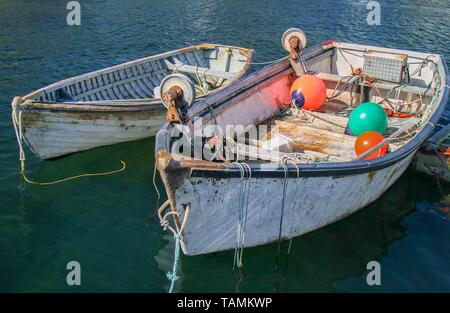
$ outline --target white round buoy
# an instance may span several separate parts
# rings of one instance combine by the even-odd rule
[[[290,51],[290,46],[289,39],[293,37],[297,37],[299,40],[299,50],[301,50],[305,48],[307,44],[307,39],[305,34],[301,29],[297,28],[290,28],[283,33],[281,41],[282,45],[285,50]]]
[[[167,76],[161,81],[160,88],[160,93],[163,104],[167,108],[169,107],[169,103],[166,103],[163,96],[171,87],[176,86],[180,87],[183,91],[183,96],[181,102],[184,107],[189,107],[194,103],[196,95],[195,92],[195,86],[191,79],[184,75],[179,73],[175,73]]]

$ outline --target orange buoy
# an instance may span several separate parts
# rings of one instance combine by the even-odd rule
[[[324,103],[326,99],[326,87],[323,81],[319,78],[315,76],[311,75],[303,75],[295,80],[291,87],[290,92],[292,103],[296,105],[301,108],[308,110],[316,110],[320,108]]]
[[[357,137],[355,144],[355,152],[357,156],[359,156],[380,143],[385,139],[383,135],[375,131],[366,131]],[[388,144],[386,144],[381,147],[366,157],[365,156],[364,160],[368,160],[383,156],[386,154],[388,148]]]

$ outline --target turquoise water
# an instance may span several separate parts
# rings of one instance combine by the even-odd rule
[[[0,292],[49,291],[120,291],[165,292],[169,286],[165,274],[172,262],[173,244],[161,229],[155,215],[156,198],[151,181],[153,166],[153,139],[101,148],[42,163],[28,151],[28,175],[36,180],[50,180],[86,172],[106,171],[120,167],[119,160],[125,160],[128,166],[125,172],[114,176],[86,178],[48,187],[28,185],[20,179],[17,147],[10,118],[10,102],[12,98],[64,78],[156,53],[206,41],[255,48],[258,62],[281,58],[280,36],[287,27],[298,26],[305,30],[312,45],[329,39],[439,53],[450,59],[450,49],[448,45],[450,8],[449,1],[381,1],[381,26],[367,26],[367,1],[169,1],[82,1],[82,26],[66,26],[66,1],[45,1],[3,0],[0,4],[0,167]],[[287,257],[288,241],[282,244],[279,255],[277,243],[245,250],[242,280],[232,269],[233,251],[206,256],[182,257],[181,280],[175,290],[188,292],[233,291],[278,291],[299,292],[322,291],[450,291],[450,221],[435,213],[446,206],[442,197],[450,192],[450,186],[443,185],[440,190],[434,179],[409,171],[377,201],[353,216],[293,241]],[[370,287],[365,284],[366,264],[373,259],[381,263],[382,286]],[[66,284],[66,263],[75,259],[81,264],[82,286],[70,287]]]

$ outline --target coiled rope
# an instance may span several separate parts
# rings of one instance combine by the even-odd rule
[[[104,176],[113,174],[121,172],[126,169],[126,163],[122,160],[120,160],[122,167],[119,169],[105,172],[95,173],[86,173],[73,176],[53,181],[45,182],[40,182],[34,181],[28,178],[25,173],[25,163],[26,159],[23,147],[23,143],[22,120],[22,111],[17,112],[18,101],[17,97],[13,100],[12,107],[12,120],[19,148],[19,158],[21,166],[21,174],[25,182],[31,184],[43,186],[52,185],[76,179],[84,177],[100,176]]]

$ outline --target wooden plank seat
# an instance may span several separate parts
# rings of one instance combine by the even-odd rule
[[[166,64],[168,69],[173,71],[174,70],[181,72],[192,74],[196,74],[197,73],[202,75],[212,76],[220,78],[229,79],[233,78],[236,74],[234,73],[219,71],[208,68],[183,64],[174,64],[167,60],[164,60],[165,64]]]

